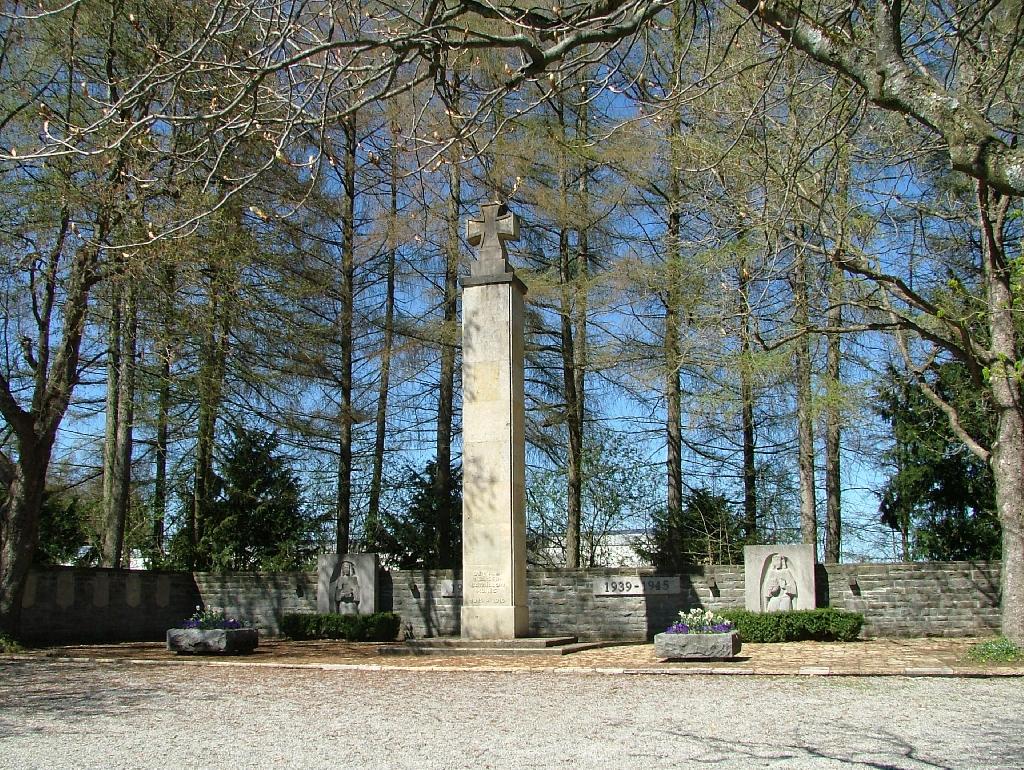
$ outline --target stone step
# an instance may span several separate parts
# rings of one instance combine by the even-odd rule
[[[544,655],[559,656],[604,646],[603,642],[578,642],[575,636],[543,637],[491,640],[467,640],[459,638],[434,638],[409,640],[399,645],[383,645],[377,649],[379,654],[389,656],[412,655],[454,656],[471,655]]]
[[[555,637],[528,637],[504,639],[466,639],[459,637],[434,637],[406,640],[405,644],[425,648],[446,648],[468,647],[491,648],[543,648],[575,643],[578,638],[574,636],[559,636]]]

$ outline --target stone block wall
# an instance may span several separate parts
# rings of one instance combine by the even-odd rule
[[[817,565],[816,583],[818,606],[831,606],[865,614],[864,635],[889,637],[986,635],[999,631],[999,563],[945,563]],[[593,592],[593,580],[605,577],[655,576],[654,569],[533,570],[528,572],[530,634],[538,636],[573,635],[583,640],[606,639],[643,640],[671,625],[680,610],[699,606],[713,610],[744,607],[744,567],[715,565],[695,568],[680,575],[680,594],[639,596],[599,596]],[[461,598],[450,588],[458,578],[457,572],[392,572],[392,605],[385,605],[401,615],[405,629],[416,637],[458,635]]]
[[[417,638],[459,635],[461,625],[461,574],[450,570],[400,570],[387,573],[381,583],[381,609],[393,611],[401,617],[403,630],[409,635]]]
[[[266,634],[278,635],[280,618],[287,613],[306,612],[313,613],[317,612],[317,576],[315,572],[276,573],[272,574],[244,573],[229,573],[225,574],[196,572],[194,576],[195,584],[205,606],[223,608],[227,614],[247,622]]]
[[[31,570],[23,604],[22,634],[28,642],[71,643],[162,640],[167,630],[191,615],[197,604],[218,607],[271,635],[278,634],[280,617],[287,612],[316,612],[316,573],[309,572],[269,574],[160,572],[46,567]],[[999,629],[999,563],[944,563],[817,565],[818,606],[832,606],[865,614],[865,636],[955,636],[991,634]],[[528,572],[530,634],[540,636],[573,635],[585,640],[602,639],[643,640],[666,628],[680,610],[700,606],[712,609],[744,607],[744,572],[742,566],[698,566],[678,576],[680,593],[642,596],[595,596],[594,581],[606,578],[657,575],[654,569],[540,570]],[[407,631],[417,638],[456,635],[460,632],[461,583],[458,571],[395,571],[382,573],[379,586],[379,609],[398,612]]]
[[[190,574],[181,572],[135,571],[95,568],[47,567],[30,570],[22,605],[21,636],[30,643],[77,643],[156,640],[164,638],[166,630],[192,614],[202,599]]]
[[[641,640],[672,623],[681,608],[699,605],[714,608],[743,606],[743,567],[704,567],[695,567],[693,571],[680,576],[681,594],[644,596],[594,596],[593,585],[596,579],[639,575],[653,576],[657,571],[650,569],[530,570],[527,574],[531,636],[572,635],[584,640],[601,639]],[[460,628],[461,595],[457,589],[458,574],[451,571],[393,571],[391,575],[391,604],[385,606],[402,616],[404,629],[415,637],[458,635]]]
[[[1000,624],[1000,564],[996,562],[950,562],[935,563],[861,564],[818,566],[820,584],[822,570],[826,573],[827,599],[830,606],[862,613],[866,619],[863,635],[888,637],[985,635],[998,632]]]
[[[698,606],[713,608],[732,606],[743,597],[743,568],[727,567],[696,568],[692,571],[680,575],[680,593],[643,596],[616,596],[594,595],[594,580],[635,576],[654,576],[659,573],[652,569],[552,570],[528,573],[531,633],[540,636],[567,634],[584,640],[605,639],[635,640],[648,638],[675,621],[680,609]]]

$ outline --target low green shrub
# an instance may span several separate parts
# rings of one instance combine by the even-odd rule
[[[975,645],[968,650],[966,657],[971,661],[977,663],[1009,663],[1024,662],[1024,648],[1019,647],[1010,640],[1004,637],[998,637]]]
[[[350,641],[392,641],[396,639],[401,623],[400,616],[390,612],[379,612],[368,615],[345,615],[334,613],[290,613],[283,616],[280,623],[280,630],[283,635],[294,640],[325,639],[342,639]]]
[[[17,653],[23,651],[23,648],[12,638],[4,634],[0,634],[0,653],[6,654]]]
[[[773,643],[808,640],[821,641],[856,641],[864,622],[863,615],[834,608],[819,608],[812,610],[799,610],[769,613],[756,613],[740,609],[720,611],[721,616],[732,622],[744,642],[759,643]]]

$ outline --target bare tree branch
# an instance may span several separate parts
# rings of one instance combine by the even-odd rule
[[[911,117],[938,134],[945,141],[953,168],[985,182],[1001,193],[1019,196],[1024,194],[1024,149],[1008,145],[1000,135],[996,126],[963,95],[953,93],[931,75],[909,63],[903,53],[900,30],[900,3],[889,0],[876,0],[871,25],[856,20],[844,31],[840,25],[821,21],[806,10],[807,5],[797,0],[736,0],[736,4],[771,27],[787,41],[819,62],[840,72],[862,87],[870,101],[880,107]],[[850,13],[859,5],[851,3]]]

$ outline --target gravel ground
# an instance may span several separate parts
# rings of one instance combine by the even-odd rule
[[[5,768],[450,768],[649,768],[653,767],[906,768],[1024,768],[1024,690],[1019,679],[643,676],[566,673],[500,673],[330,670],[168,665],[76,664],[35,661],[0,663],[0,767]]]

